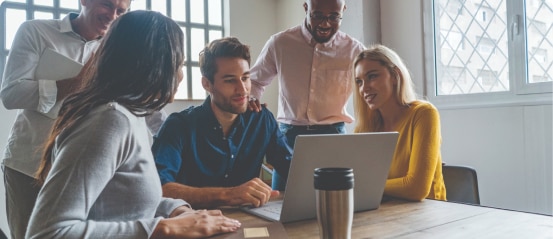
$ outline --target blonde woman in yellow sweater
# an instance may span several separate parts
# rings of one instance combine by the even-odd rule
[[[442,174],[442,163],[440,150],[441,140],[439,112],[431,103],[417,99],[409,72],[401,58],[392,50],[382,45],[373,45],[358,55],[354,62],[354,79],[357,89],[354,93],[354,102],[356,121],[355,132],[376,132],[395,131],[399,132],[399,137],[386,183],[384,195],[416,201],[420,201],[426,198],[446,200],[446,191]]]

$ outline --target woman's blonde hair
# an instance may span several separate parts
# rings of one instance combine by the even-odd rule
[[[381,44],[376,44],[370,46],[356,57],[353,65],[354,69],[362,60],[377,61],[383,66],[387,68],[391,76],[396,78],[398,82],[396,89],[395,96],[396,100],[402,105],[406,105],[418,99],[417,98],[412,80],[409,72],[405,64],[398,54],[391,49]],[[356,121],[354,132],[377,132],[382,125],[382,119],[379,111],[369,109],[358,89],[356,89],[353,96]],[[355,76],[353,80],[355,81]]]

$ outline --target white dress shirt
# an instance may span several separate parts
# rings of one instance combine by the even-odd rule
[[[276,76],[279,80],[279,95],[277,120],[283,123],[295,125],[314,125],[331,124],[339,122],[352,123],[353,119],[346,110],[348,100],[353,90],[353,60],[364,48],[362,43],[341,31],[337,32],[330,41],[323,43],[317,43],[308,30],[304,20],[303,24],[273,35],[266,43],[251,71],[252,88],[251,93],[255,98],[260,98],[266,86],[270,84]]]
[[[38,168],[42,152],[43,145],[58,114],[62,101],[56,101],[57,95],[57,89],[55,81],[61,79],[35,79],[35,72],[41,56],[45,49],[49,48],[67,57],[84,65],[90,57],[97,49],[101,43],[101,39],[87,41],[72,30],[70,19],[76,18],[77,14],[71,13],[61,20],[31,20],[23,23],[16,34],[7,60],[1,85],[0,97],[6,109],[18,109],[15,122],[12,128],[4,154],[4,165],[32,177]],[[151,135],[156,133],[160,126],[167,116],[163,111],[157,111],[150,115],[146,119]]]
[[[70,14],[61,20],[32,20],[24,22],[17,31],[7,60],[2,82],[0,96],[4,105],[8,109],[19,109],[8,140],[8,144],[4,153],[4,165],[32,177],[39,166],[43,145],[57,116],[57,111],[61,102],[56,102],[57,90],[55,81],[60,79],[35,79],[34,74],[41,56],[45,49],[49,48],[82,64],[86,62],[99,45],[101,40],[87,41],[72,30],[70,19],[75,18],[78,14]]]

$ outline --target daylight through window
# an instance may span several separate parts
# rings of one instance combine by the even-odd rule
[[[133,0],[131,4],[131,10],[154,10],[173,18],[181,27],[185,34],[186,64],[184,70],[184,79],[177,92],[176,99],[194,99],[203,100],[207,95],[201,84],[201,74],[199,69],[198,58],[199,51],[210,41],[224,36],[223,17],[223,0]],[[80,5],[78,0],[0,0],[1,5],[0,14],[2,21],[0,32],[0,75],[5,65],[6,58],[9,53],[15,33],[22,22],[32,19],[60,19],[64,17],[70,12],[79,12]]]

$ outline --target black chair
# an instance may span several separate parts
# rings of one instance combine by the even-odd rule
[[[7,237],[1,229],[0,230],[0,239],[7,239]]]
[[[446,189],[447,196],[447,200],[453,202],[457,202],[471,204],[480,205],[479,191],[478,186],[477,174],[475,169],[471,167],[466,166],[446,165],[442,165],[442,172]]]

